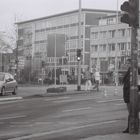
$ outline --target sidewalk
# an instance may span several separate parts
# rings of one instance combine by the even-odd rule
[[[67,91],[66,92],[52,93],[48,93],[46,92],[47,88],[50,88],[55,86],[53,85],[49,86],[43,85],[19,85],[18,89],[18,93],[17,95],[13,95],[9,94],[10,95],[2,96],[0,97],[0,101],[12,100],[16,100],[26,98],[39,97],[43,97],[58,96],[80,94],[95,94],[103,96],[110,96],[108,95],[115,96],[122,96],[122,87],[120,86],[117,87],[113,86],[100,86],[98,93],[96,90],[89,91],[85,91],[85,85],[81,85],[81,91],[77,91],[77,85],[57,85],[57,87],[60,86],[62,87],[63,86],[67,87]]]
[[[61,87],[63,86],[67,88],[67,91],[66,92],[52,93],[48,93],[46,92],[47,88],[55,87],[54,86],[55,85],[48,86],[44,85],[40,85],[34,86],[30,85],[32,86],[19,86],[19,88],[18,95],[23,97],[36,95],[41,96],[47,96],[62,95],[77,94],[82,94],[87,93],[85,94],[90,93],[88,94],[96,93],[101,93],[105,95],[106,96],[110,95],[117,96],[122,96],[122,87],[120,86],[100,86],[99,90],[98,92],[95,90],[89,91],[85,91],[85,85],[81,85],[81,91],[77,91],[77,85],[57,85],[56,87]]]
[[[98,136],[94,136],[89,138],[81,139],[82,140],[140,140],[140,134],[136,135],[126,134],[121,133],[119,134],[114,134],[106,135]]]

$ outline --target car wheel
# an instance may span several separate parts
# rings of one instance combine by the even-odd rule
[[[1,91],[0,95],[3,96],[5,95],[5,89],[4,86],[1,90]]]
[[[15,87],[13,92],[12,93],[13,95],[17,95],[17,87]]]

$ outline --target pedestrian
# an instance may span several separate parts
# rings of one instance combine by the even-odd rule
[[[128,123],[127,128],[122,132],[125,133],[129,133],[129,126],[130,112],[130,65],[131,67],[130,63],[131,65],[131,60],[129,59],[126,61],[127,71],[124,76],[122,81],[123,85],[123,97],[124,101],[126,104],[128,112]]]
[[[98,69],[97,68],[94,74],[95,82],[95,83],[94,89],[98,89],[96,90],[99,91],[100,77],[100,73]]]
[[[138,75],[137,80],[138,88],[138,92],[140,92],[140,63],[138,63]]]
[[[138,91],[139,101],[140,99],[140,63],[138,63],[138,70],[137,79]],[[140,110],[140,102],[139,104],[139,112]]]
[[[91,74],[89,68],[90,67],[88,67],[85,73],[85,80],[86,78],[85,89],[86,91],[90,91],[91,89],[92,84],[91,83]]]

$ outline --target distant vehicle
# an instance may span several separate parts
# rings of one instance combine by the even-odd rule
[[[17,93],[17,89],[18,85],[17,87],[17,82],[14,78],[13,75],[9,74],[11,73],[0,72],[0,95],[3,96],[7,93],[12,93],[14,95],[18,94]]]

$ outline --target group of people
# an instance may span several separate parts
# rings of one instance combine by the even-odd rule
[[[97,70],[93,73],[91,73],[89,67],[88,67],[85,73],[85,80],[86,78],[85,86],[85,90],[88,91],[92,90],[93,89],[97,89],[95,90],[99,91],[100,75],[100,74],[98,70]],[[92,86],[93,85],[95,86]]]

